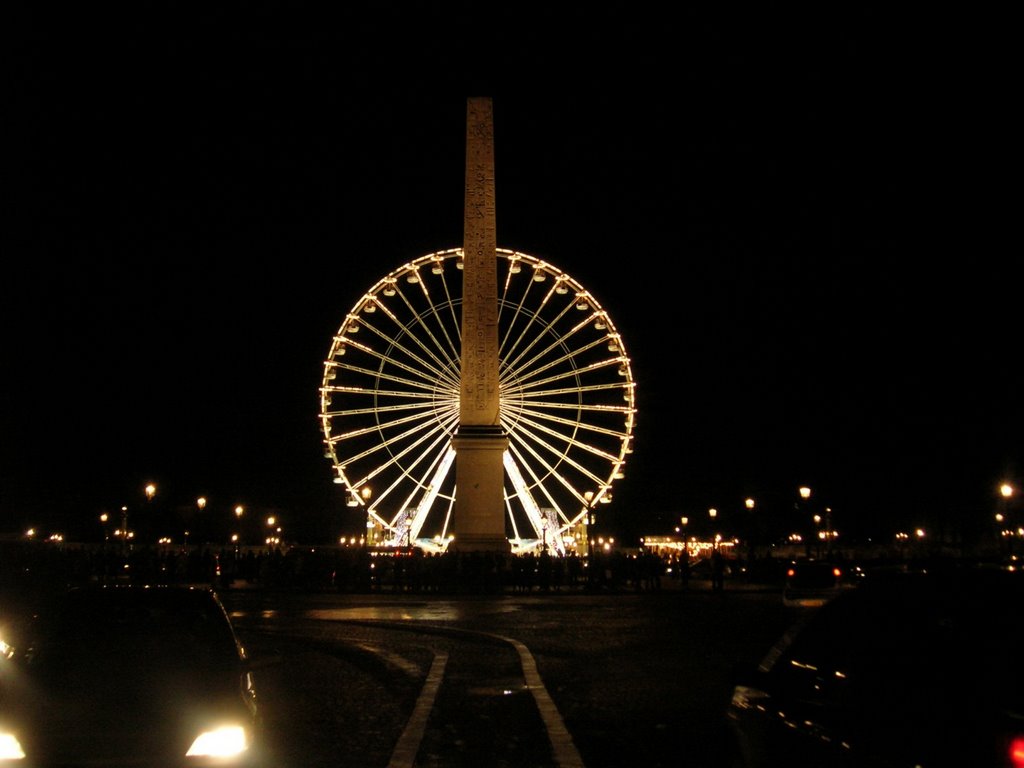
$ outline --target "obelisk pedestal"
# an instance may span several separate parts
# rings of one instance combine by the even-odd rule
[[[499,421],[499,385],[497,281],[497,255],[492,104],[490,98],[469,98],[467,108],[466,177],[464,219],[463,302],[462,306],[460,420],[452,445],[456,453],[456,494],[452,522],[455,548],[461,551],[509,551],[510,547],[506,534],[503,489],[503,456],[509,441]]]

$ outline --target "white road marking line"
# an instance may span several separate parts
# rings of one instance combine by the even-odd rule
[[[555,760],[560,768],[584,768],[584,764],[577,750],[556,706],[548,693],[529,649],[522,643],[511,638],[501,637],[504,641],[510,643],[516,650],[519,655],[526,683],[534,697],[541,717],[548,732]]]
[[[409,721],[397,743],[387,768],[412,768],[426,729],[426,725],[442,680],[448,657],[447,653],[440,653],[434,659]]]

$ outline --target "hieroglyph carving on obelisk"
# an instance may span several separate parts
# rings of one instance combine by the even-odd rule
[[[499,386],[497,278],[497,254],[492,101],[488,98],[469,98],[467,108],[467,127],[462,294],[460,422],[452,443],[456,453],[456,495],[452,524],[455,548],[462,550],[510,550],[505,531],[503,488],[503,456],[509,441],[499,422]]]

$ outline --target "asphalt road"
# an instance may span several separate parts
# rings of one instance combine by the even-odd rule
[[[783,607],[779,592],[730,590],[714,595],[698,581],[691,590],[612,594],[565,594],[443,597],[408,594],[308,594],[232,590],[223,595],[240,634],[256,658],[272,662],[257,671],[268,727],[268,751],[273,765],[386,767],[473,766],[620,768],[627,765],[714,768],[725,765],[721,738],[732,670],[738,662],[756,661],[803,610]]]

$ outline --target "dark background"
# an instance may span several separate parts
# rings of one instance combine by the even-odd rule
[[[1002,87],[1011,61],[999,19],[945,18],[871,9],[731,12],[640,3],[492,4],[485,15],[468,3],[374,3],[372,12],[270,2],[47,7],[14,5],[5,12],[5,182],[8,198],[0,299],[0,531],[63,530],[71,537],[96,535],[98,513],[143,503],[143,484],[157,482],[159,504],[191,510],[200,494],[210,499],[206,514],[228,517],[234,505],[282,516],[295,536],[316,542],[357,530],[320,448],[318,389],[332,334],[363,292],[387,272],[422,254],[461,245],[466,97],[494,97],[498,243],[550,261],[583,283],[611,313],[631,358],[639,397],[635,453],[603,521],[625,538],[669,531],[679,517],[738,512],[746,495],[769,517],[791,512],[798,485],[809,485],[843,532],[885,539],[909,524],[952,530],[991,519],[1000,480],[1016,481],[1021,459],[1018,237],[1008,237],[1006,183],[1016,190],[1016,152],[1010,149],[1012,91]]]

